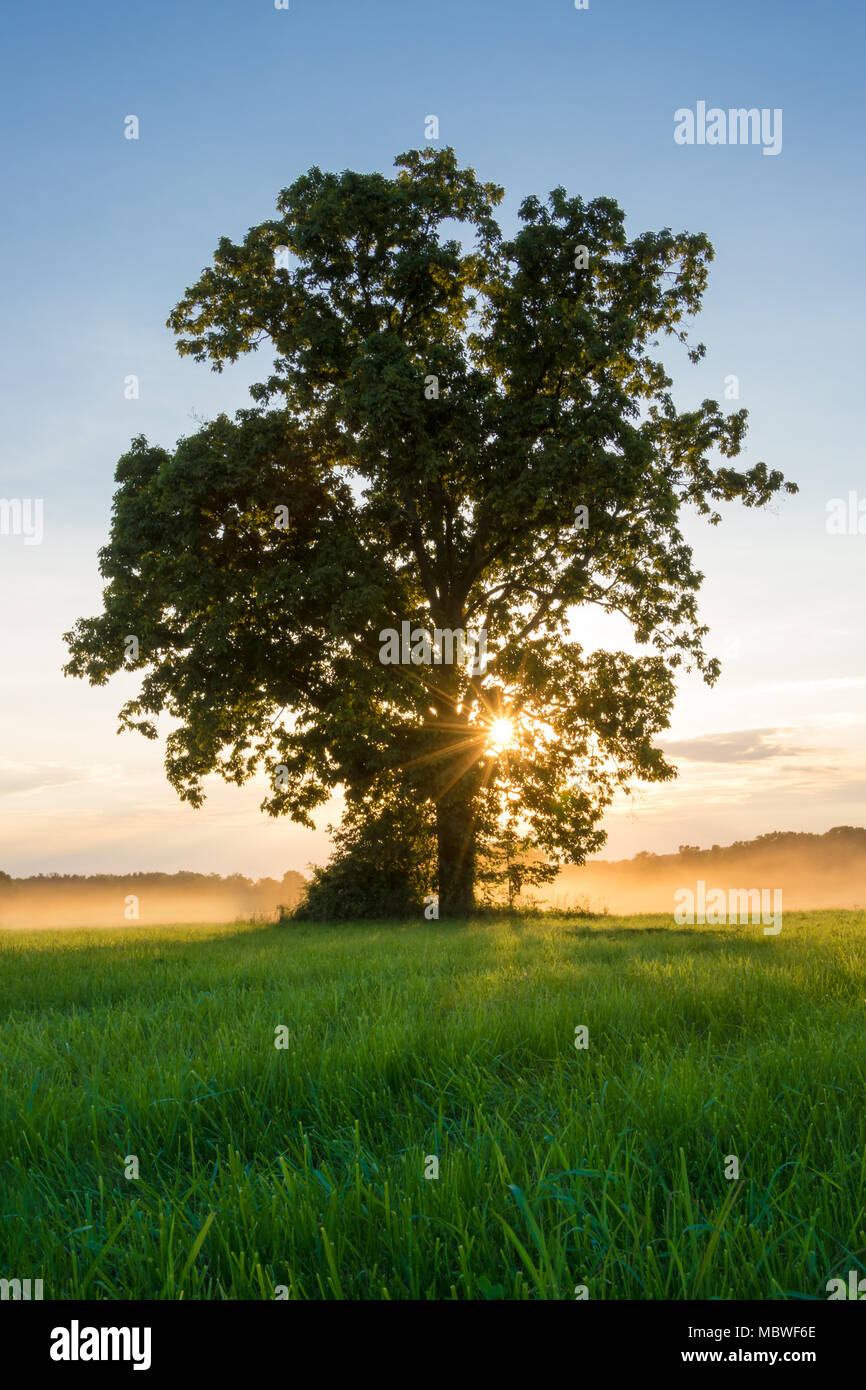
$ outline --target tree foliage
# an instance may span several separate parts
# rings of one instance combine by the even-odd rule
[[[504,192],[458,165],[453,151],[426,149],[398,157],[395,175],[309,172],[279,194],[276,218],[254,226],[240,244],[222,238],[212,261],[169,317],[181,351],[216,369],[267,343],[274,360],[249,409],[211,422],[169,451],[137,438],[119,463],[111,537],[100,558],[106,582],[103,614],[75,624],[67,671],[101,684],[125,665],[142,671],[141,691],[121,712],[121,723],[156,738],[158,715],[170,716],[166,771],[181,796],[198,805],[209,773],[238,782],[264,771],[272,785],[263,807],[305,823],[338,786],[376,814],[413,803],[434,817],[442,915],[471,908],[483,826],[516,819],[523,842],[551,863],[580,861],[603,842],[598,822],[617,789],[675,775],[652,740],[668,723],[679,668],[696,669],[711,683],[720,667],[707,653],[696,600],[701,578],[680,527],[684,508],[718,523],[722,502],[764,506],[788,482],[761,462],[739,469],[747,412],[725,413],[713,399],[681,412],[656,347],[664,336],[680,343],[695,362],[705,349],[689,343],[685,322],[700,306],[713,253],[706,235],[663,230],[627,237],[622,210],[610,198],[526,197],[513,236],[504,235],[494,214]],[[490,657],[485,672],[458,665],[382,665],[379,634],[405,621],[414,629],[485,630]],[[581,641],[580,611],[592,606],[625,616],[643,653],[592,651]],[[514,745],[498,752],[490,746],[489,725],[505,716],[513,720]],[[287,530],[274,522],[281,506],[291,513]],[[126,655],[129,634],[138,638],[138,656]]]

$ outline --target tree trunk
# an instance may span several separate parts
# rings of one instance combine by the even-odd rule
[[[474,910],[475,840],[474,787],[469,779],[464,779],[450,795],[437,803],[438,904],[440,918],[468,916]]]

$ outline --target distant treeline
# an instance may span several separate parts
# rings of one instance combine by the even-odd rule
[[[83,875],[42,874],[26,878],[14,878],[0,870],[0,926],[94,926],[202,922],[226,922],[255,919],[276,920],[281,907],[292,908],[298,903],[307,880],[297,871],[287,871],[281,880],[266,878],[256,881],[237,874],[226,876],[191,872]]]
[[[748,841],[736,841],[728,846],[713,845],[710,849],[702,849],[698,846],[680,845],[676,855],[658,855],[642,851],[632,860],[620,862],[638,864],[653,861],[661,864],[684,860],[691,862],[698,860],[705,863],[722,864],[733,859],[752,857],[765,858],[768,853],[806,852],[826,863],[832,860],[849,860],[852,855],[866,856],[866,827],[839,826],[821,834],[804,832],[778,831],[766,833]]]
[[[866,907],[866,828],[841,825],[823,834],[773,831],[751,840],[706,849],[682,844],[676,854],[640,853],[632,859],[617,861],[592,860],[582,867],[566,866],[553,883],[531,895],[540,904],[619,913],[672,911],[674,893],[703,879],[709,889],[783,889],[785,908]],[[281,908],[293,909],[300,900],[308,881],[300,872],[287,871],[281,880],[267,878],[256,881],[237,874],[226,876],[188,872],[81,876],[52,873],[17,879],[0,870],[0,926],[97,926],[277,919]]]
[[[780,831],[760,835],[754,839],[706,849],[682,844],[676,854],[662,855],[644,852],[627,861],[592,860],[582,867],[566,866],[545,892],[544,901],[618,913],[669,911],[675,891],[703,879],[708,888],[732,889],[782,888],[786,909],[866,906],[866,827],[838,826],[822,834]]]

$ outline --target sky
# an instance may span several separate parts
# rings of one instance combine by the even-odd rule
[[[571,0],[294,0],[283,10],[269,0],[154,0],[146,4],[7,5],[0,20],[2,324],[0,339],[0,498],[43,505],[40,544],[11,518],[0,535],[0,867],[11,873],[179,870],[275,876],[327,858],[327,822],[339,820],[339,802],[321,811],[316,832],[260,814],[263,783],[231,788],[214,781],[202,810],[183,805],[165,779],[160,745],[117,731],[116,712],[136,687],[125,675],[101,690],[62,676],[64,630],[101,608],[97,550],[107,540],[115,463],[137,433],[168,448],[205,418],[246,405],[248,386],[267,373],[261,353],[217,374],[177,353],[166,315],[209,261],[220,235],[237,239],[272,214],[277,193],[309,168],[390,172],[397,154],[424,145],[427,116],[439,119],[439,144],[507,191],[500,218],[510,232],[521,198],[562,185],[572,194],[613,196],[626,211],[629,234],[663,227],[708,233],[716,252],[704,307],[691,335],[709,347],[699,366],[671,358],[677,402],[683,409],[736,388],[751,417],[744,463],[765,460],[801,487],[758,512],[729,507],[718,529],[691,518],[685,528],[705,577],[701,609],[725,672],[714,688],[684,678],[667,744],[681,776],[612,807],[604,858],[727,842],[779,829],[817,831],[866,821],[866,475],[863,436],[864,105],[859,99],[866,18],[850,0],[737,0],[709,7],[690,0],[592,0],[580,11]],[[674,131],[698,105],[782,112],[778,153],[759,144],[677,143]],[[580,637],[606,643],[613,629],[592,614],[579,614]],[[827,529],[834,498],[855,516],[839,534]],[[124,138],[129,115],[139,118],[138,140]],[[125,398],[130,375],[139,380],[138,399]]]

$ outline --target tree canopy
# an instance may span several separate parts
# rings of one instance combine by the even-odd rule
[[[138,437],[118,463],[111,537],[99,556],[105,586],[103,613],[74,625],[67,672],[101,684],[122,668],[141,671],[140,693],[121,710],[121,724],[155,738],[160,714],[171,718],[165,765],[178,794],[198,806],[209,773],[237,783],[265,771],[271,784],[263,808],[305,823],[339,786],[361,818],[413,803],[436,846],[436,884],[442,916],[471,909],[482,847],[505,842],[549,865],[580,861],[604,841],[599,821],[618,788],[675,775],[652,739],[668,725],[678,669],[697,669],[710,684],[720,667],[707,653],[696,599],[702,578],[680,524],[690,508],[717,524],[722,502],[761,506],[791,484],[761,462],[739,469],[747,412],[724,412],[715,400],[678,411],[657,348],[666,336],[700,359],[684,325],[700,306],[713,251],[704,233],[645,232],[629,240],[622,211],[611,198],[525,197],[513,236],[505,236],[494,216],[504,191],[459,165],[451,148],[400,155],[394,175],[310,171],[278,195],[277,217],[253,227],[240,244],[222,238],[212,261],[169,316],[180,350],[217,370],[265,344],[273,360],[248,409],[209,422],[170,451]],[[590,606],[626,617],[643,654],[589,650],[581,641],[580,610]],[[447,658],[439,633],[484,634],[487,663]],[[383,634],[407,625],[417,660],[383,661]]]

